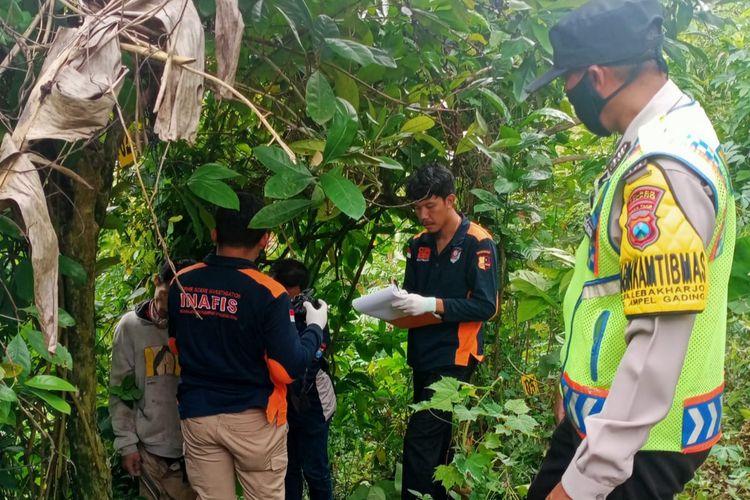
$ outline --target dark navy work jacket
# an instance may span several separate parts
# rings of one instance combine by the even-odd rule
[[[175,337],[181,370],[178,398],[181,418],[240,412],[252,407],[265,408],[269,422],[277,419],[278,426],[286,422],[286,386],[300,376],[320,345],[323,333],[317,325],[308,326],[300,336],[297,332],[289,298],[283,286],[258,270],[253,261],[210,254],[203,262],[182,270],[169,288],[169,331],[171,337]]]
[[[404,284],[403,288],[409,292],[442,299],[445,311],[438,324],[409,329],[408,338],[407,362],[415,370],[430,370],[450,366],[467,366],[471,357],[481,361],[483,357],[483,322],[492,318],[497,312],[497,279],[498,273],[496,249],[492,236],[484,229],[463,216],[461,223],[450,243],[438,254],[434,235],[427,232],[420,233],[411,240],[408,249]]]

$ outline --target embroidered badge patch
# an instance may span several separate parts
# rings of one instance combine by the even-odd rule
[[[461,247],[457,247],[452,250],[450,257],[450,262],[453,263],[457,262],[460,258],[462,250]]]
[[[417,257],[417,261],[425,262],[430,260],[431,251],[430,247],[419,247],[418,250]]]
[[[482,250],[484,251],[477,252],[477,264],[479,269],[485,271],[491,269],[492,265],[491,256],[491,252],[487,250]]]
[[[627,237],[631,246],[637,249],[642,250],[657,241],[660,233],[657,224],[656,210],[664,194],[664,190],[653,186],[641,186],[632,191],[627,203]]]

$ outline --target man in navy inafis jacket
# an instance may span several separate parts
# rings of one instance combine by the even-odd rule
[[[483,359],[483,324],[497,313],[497,257],[493,238],[486,230],[457,211],[454,178],[450,170],[438,165],[428,165],[418,170],[407,179],[406,190],[407,198],[414,203],[416,214],[425,231],[414,237],[409,244],[403,289],[410,293],[393,304],[409,316],[418,318],[420,325],[409,329],[408,338],[407,361],[413,369],[414,403],[429,400],[433,394],[428,386],[445,376],[468,382],[478,362]],[[413,414],[409,420],[404,441],[402,499],[417,498],[409,490],[428,495],[437,500],[447,498],[447,491],[432,478],[437,465],[449,463],[452,428],[450,411],[422,410]]]
[[[216,212],[216,229],[211,234],[218,247],[203,262],[182,270],[171,285],[169,299],[169,330],[175,340],[182,372],[178,393],[187,468],[193,486],[201,498],[235,498],[235,472],[248,498],[283,499],[287,457],[286,392],[288,384],[301,374],[320,346],[327,320],[327,305],[322,301],[318,310],[307,302],[307,327],[301,335],[297,333],[289,298],[283,286],[258,270],[254,262],[269,240],[266,230],[248,229],[249,222],[262,206],[256,199],[244,193],[239,193],[240,211],[221,208]]]

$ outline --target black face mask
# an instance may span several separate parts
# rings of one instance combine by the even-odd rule
[[[606,137],[612,133],[602,125],[600,118],[601,112],[612,97],[618,93],[619,89],[607,98],[602,98],[593,87],[588,71],[587,71],[578,83],[571,89],[567,93],[568,98],[575,110],[576,114],[583,124],[593,133],[599,136]]]
[[[604,137],[610,136],[612,132],[605,128],[600,119],[601,113],[606,105],[626,87],[636,79],[640,71],[640,65],[636,65],[628,78],[622,85],[606,98],[601,97],[594,88],[589,75],[588,70],[584,75],[579,82],[571,89],[567,93],[568,98],[575,110],[576,114],[583,124],[593,133],[599,136]]]

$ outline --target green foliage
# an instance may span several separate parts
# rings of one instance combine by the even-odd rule
[[[257,117],[237,101],[219,101],[208,91],[196,144],[162,144],[150,136],[151,110],[134,111],[155,90],[146,71],[130,71],[122,87],[123,114],[132,120],[142,148],[139,171],[150,192],[145,199],[133,168],[118,168],[102,228],[96,275],[88,277],[78,262],[61,255],[60,272],[76,286],[96,279],[99,429],[114,457],[107,402],[110,393],[128,402],[142,397],[131,379],[109,389],[108,374],[113,327],[120,315],[153,293],[151,278],[163,258],[147,206],[151,205],[174,258],[203,256],[210,250],[215,207],[237,207],[236,188],[268,198],[250,226],[275,229],[266,258],[293,257],[304,260],[313,271],[316,293],[332,305],[330,349],[339,407],[331,428],[331,450],[337,498],[396,498],[400,493],[400,454],[411,401],[410,370],[405,361],[406,333],[354,315],[350,302],[365,291],[402,277],[404,244],[417,227],[402,195],[405,176],[428,161],[444,161],[457,176],[460,209],[493,232],[502,260],[500,275],[503,310],[485,332],[486,358],[472,385],[446,379],[435,384],[436,398],[416,407],[452,410],[455,428],[454,460],[435,472],[456,498],[521,498],[538,465],[551,429],[551,404],[562,337],[560,302],[571,277],[572,255],[580,237],[588,192],[612,146],[574,125],[572,109],[558,84],[530,97],[523,87],[552,62],[548,27],[583,0],[472,1],[420,0],[404,4],[376,1],[315,0],[249,1],[239,3],[246,24],[236,86],[260,108],[298,157],[293,162],[261,126]],[[737,195],[740,235],[730,289],[725,438],[685,494],[693,498],[747,497],[748,417],[750,410],[748,247],[750,212],[750,86],[750,63],[746,35],[750,14],[742,3],[671,0],[665,2],[671,76],[705,106],[723,140]],[[47,468],[57,451],[35,429],[58,436],[75,396],[63,382],[75,363],[63,345],[50,357],[35,321],[30,256],[22,231],[6,211],[0,212],[0,339],[4,348],[0,394],[0,497],[39,497],[49,483],[33,471]],[[4,56],[36,14],[37,3],[26,0],[1,0],[0,53]],[[3,72],[0,105],[6,117],[16,116],[29,81],[23,71]],[[136,494],[133,483],[115,466],[115,496],[132,499]],[[541,383],[540,395],[526,396],[519,379],[533,373]],[[206,27],[213,26],[214,2],[200,0],[197,5]],[[213,72],[215,33],[207,29],[208,69]],[[26,61],[23,50],[14,65],[38,71],[41,61]],[[71,13],[57,5],[55,26]],[[61,309],[61,326],[73,326],[74,320]],[[70,473],[62,466],[57,481]]]
[[[116,386],[110,386],[110,394],[117,397],[125,402],[132,402],[140,400],[143,396],[143,391],[138,388],[133,374],[130,374],[124,377],[120,385]]]
[[[225,208],[239,210],[239,200],[233,189],[222,180],[237,177],[239,174],[220,164],[216,163],[209,163],[201,166],[191,175],[187,182],[188,188],[197,196],[216,205]]]
[[[336,99],[332,89],[324,76],[318,70],[310,76],[306,87],[307,113],[317,124],[323,125],[334,116],[336,109]]]

